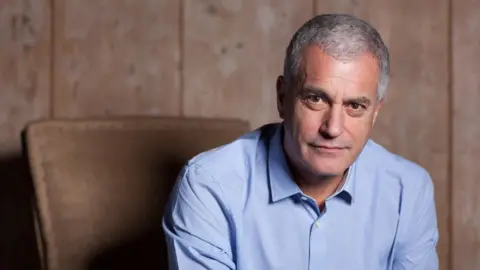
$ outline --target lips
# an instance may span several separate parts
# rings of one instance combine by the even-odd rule
[[[334,146],[325,145],[321,145],[309,144],[309,146],[313,148],[317,151],[323,153],[330,153],[334,154],[335,153],[339,153],[346,149],[346,147]]]
[[[324,145],[308,144],[311,146],[317,148],[328,149],[339,150],[344,149],[347,147],[340,146],[336,146]]]

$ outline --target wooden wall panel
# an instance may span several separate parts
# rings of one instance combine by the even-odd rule
[[[87,1],[81,0],[54,0],[55,19],[54,26],[55,53],[54,110],[55,117],[79,117],[97,115],[129,115],[133,114],[156,115],[176,115],[180,113],[180,97],[179,74],[180,57],[179,50],[179,1],[165,0],[152,1],[116,0]]]
[[[442,269],[448,269],[449,259],[449,216],[448,153],[449,149],[448,68],[448,0],[425,0],[419,1],[375,0],[363,1],[343,0],[317,0],[316,5],[317,13],[348,13],[356,15],[372,23],[380,32],[390,51],[392,76],[386,99],[374,129],[373,138],[390,150],[418,163],[429,171],[434,182],[440,237],[438,250]]]
[[[50,8],[48,0],[0,0],[0,218],[0,269],[37,269],[38,258],[35,240],[31,203],[32,194],[27,167],[21,153],[21,132],[27,122],[49,116],[50,92],[50,51],[51,39]]]
[[[471,270],[480,269],[480,112],[480,78],[478,74],[480,70],[480,1],[470,0],[457,0],[452,2],[453,8],[452,20],[453,82],[452,92],[453,106],[453,162],[452,185],[452,199],[453,203],[452,220],[453,237],[452,250],[453,256],[452,269]]]
[[[12,152],[20,151],[20,133],[27,121],[48,116],[49,110],[50,64],[50,12],[48,0],[28,0],[24,1],[2,0],[0,4],[0,156]]]
[[[190,116],[217,117],[239,117],[250,121],[252,129],[269,122],[278,120],[276,105],[275,85],[277,76],[282,73],[284,52],[293,33],[309,18],[313,15],[313,2],[305,0],[299,1],[283,0],[279,1],[269,0],[247,0],[243,1],[185,0],[185,8],[184,53],[185,57],[184,68],[184,92],[183,103],[185,115]]]

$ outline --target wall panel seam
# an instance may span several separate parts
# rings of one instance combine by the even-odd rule
[[[453,222],[453,199],[454,194],[453,190],[454,188],[453,181],[454,159],[454,113],[453,74],[453,13],[453,0],[447,0],[447,51],[447,69],[448,83],[447,90],[448,96],[447,100],[448,128],[448,155],[447,190],[448,194],[447,197],[449,201],[448,203],[449,209],[447,209],[448,213],[448,229],[449,235],[447,236],[448,242],[448,269],[453,270],[454,265],[453,260],[454,259],[453,252],[454,233]]]
[[[49,76],[49,90],[48,92],[50,96],[49,99],[49,118],[55,118],[55,90],[56,92],[55,85],[56,85],[55,80],[55,69],[56,65],[55,60],[55,46],[55,39],[56,35],[55,30],[55,0],[49,0],[50,8],[50,30],[49,59],[50,63],[49,70],[50,71]]]

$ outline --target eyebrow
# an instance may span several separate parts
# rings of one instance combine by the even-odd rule
[[[333,99],[327,92],[327,91],[322,88],[314,86],[308,85],[306,85],[302,88],[301,93],[312,93],[322,97],[330,103],[333,103]],[[371,104],[371,100],[368,98],[364,96],[360,96],[358,97],[354,97],[348,98],[343,100],[344,103],[357,103],[362,104],[366,106],[368,106]]]

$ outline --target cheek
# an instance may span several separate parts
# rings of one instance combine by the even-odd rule
[[[313,111],[306,108],[301,104],[297,104],[295,108],[294,118],[294,122],[296,127],[298,137],[305,139],[308,138],[316,137],[320,128],[322,122],[323,112]]]
[[[345,123],[345,127],[348,132],[352,138],[355,142],[359,142],[361,143],[367,140],[370,134],[370,132],[372,128],[373,118],[369,117],[367,118],[369,119],[363,118],[348,118],[348,116]]]

